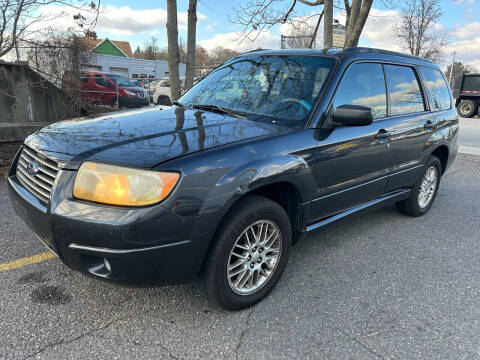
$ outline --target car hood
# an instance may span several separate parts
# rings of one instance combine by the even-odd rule
[[[50,125],[30,136],[24,141],[27,146],[58,162],[62,168],[76,169],[86,160],[149,168],[166,161],[182,156],[211,148],[258,137],[272,136],[284,133],[290,129],[281,126],[236,118],[215,113],[193,110],[187,110],[176,106],[166,109],[153,108],[105,115],[96,118],[67,120]]]
[[[127,90],[136,93],[143,93],[145,92],[144,88],[143,88],[139,86],[128,87],[126,86],[119,86]]]

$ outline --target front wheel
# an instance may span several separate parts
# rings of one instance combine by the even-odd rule
[[[407,199],[397,203],[397,208],[402,212],[408,215],[417,217],[425,214],[431,207],[437,194],[440,183],[441,173],[441,164],[438,158],[432,155],[428,160],[421,177],[414,186],[411,191],[410,197]]]
[[[113,98],[112,98],[111,102],[111,106],[112,108],[116,108],[120,109],[122,106],[122,104],[120,98],[115,97]]]
[[[284,209],[276,203],[266,198],[250,194],[235,205],[221,224],[205,266],[204,283],[207,295],[213,302],[228,310],[239,310],[253,305],[261,300],[273,289],[286,267],[291,243],[291,227],[289,218]]]

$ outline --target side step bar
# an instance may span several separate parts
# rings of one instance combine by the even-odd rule
[[[382,207],[389,203],[392,203],[406,199],[410,196],[411,189],[404,189],[402,190],[398,190],[391,193],[385,195],[377,199],[364,203],[352,208],[334,215],[330,216],[312,224],[306,227],[305,232],[308,233],[318,229],[333,222],[337,221],[346,217],[353,214],[368,210],[372,210],[377,208]]]

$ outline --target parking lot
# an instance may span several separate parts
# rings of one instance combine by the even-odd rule
[[[0,311],[2,318],[0,329],[0,358],[7,359],[344,359],[480,359],[480,234],[479,230],[480,198],[480,157],[475,155],[480,137],[480,118],[470,124],[473,129],[461,134],[462,146],[468,146],[471,154],[460,154],[443,179],[435,204],[429,213],[417,219],[399,214],[393,206],[332,225],[295,246],[285,273],[271,295],[255,307],[239,312],[229,312],[217,309],[206,301],[198,284],[164,287],[137,288],[104,282],[72,271],[47,254],[43,246],[15,214],[9,204],[5,179],[0,176]]]

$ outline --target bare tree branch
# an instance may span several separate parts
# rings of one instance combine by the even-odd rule
[[[91,31],[95,25],[97,21],[100,8],[100,0],[91,1],[89,0],[0,0],[0,13],[1,17],[0,26],[0,57],[4,56],[14,49],[20,49],[20,43],[26,39],[39,39],[44,38],[44,33],[56,27],[50,23],[55,18],[45,16],[41,11],[41,6],[52,5],[58,5],[79,10],[79,14],[74,16],[72,23],[81,28],[81,32]],[[81,13],[87,13],[91,15],[89,21]],[[35,31],[28,31],[33,25],[37,25]],[[43,23],[46,25],[42,28]]]
[[[409,51],[412,55],[424,57],[433,61],[438,62],[442,60],[443,54],[443,49],[449,42],[448,36],[446,31],[436,30],[435,25],[442,15],[440,0],[407,0],[405,6],[402,10],[401,18],[394,28],[394,35],[404,49]]]
[[[323,6],[324,34],[324,47],[331,47],[332,43],[330,40],[333,27],[333,7],[340,8],[335,0],[295,0],[286,8],[280,10],[277,4],[283,0],[248,0],[244,5],[240,5],[236,10],[236,15],[234,19],[230,19],[232,22],[243,26],[242,36],[238,39],[240,42],[247,38],[254,40],[258,38],[262,32],[269,30],[272,26],[279,24],[292,23],[299,20],[295,16],[296,3],[299,3],[314,7],[319,6]],[[369,15],[373,0],[343,0],[346,14],[346,36],[345,47],[357,46],[362,30]],[[385,4],[390,3],[392,0],[381,0]],[[305,46],[310,46],[310,41]]]

